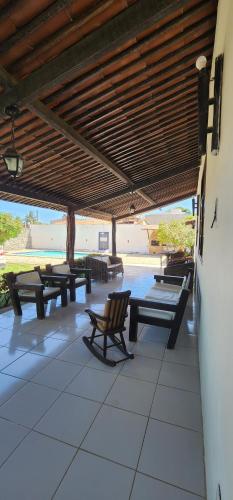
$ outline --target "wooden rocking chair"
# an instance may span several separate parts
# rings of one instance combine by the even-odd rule
[[[84,336],[83,341],[90,351],[100,360],[104,363],[110,366],[116,366],[116,364],[127,359],[133,359],[134,355],[128,352],[126,346],[123,333],[126,329],[124,326],[125,319],[127,316],[127,309],[131,293],[129,290],[124,292],[110,293],[105,305],[104,314],[100,315],[89,309],[85,311],[89,314],[93,328],[92,335],[89,337]],[[117,361],[107,358],[107,350],[112,347],[116,347],[124,354],[124,358]],[[94,340],[99,337],[103,337],[103,347],[101,346]],[[112,344],[108,345],[108,337],[111,341]],[[100,331],[100,334],[96,335],[96,330]]]

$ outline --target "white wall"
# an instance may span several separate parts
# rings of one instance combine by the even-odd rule
[[[222,500],[233,500],[233,319],[233,186],[233,0],[220,0],[219,4],[214,57],[224,52],[223,98],[222,107],[221,141],[219,155],[215,157],[210,153],[210,142],[208,145],[207,166],[206,201],[205,217],[203,262],[197,256],[197,267],[201,291],[200,339],[199,343],[205,450],[208,500],[216,500],[217,486],[220,482],[222,493]],[[218,207],[217,222],[211,230],[210,226],[213,221],[215,201],[218,197]]]
[[[142,226],[138,225],[124,224],[118,224],[117,227],[116,239],[117,243],[117,251],[120,253],[135,253],[137,252],[145,254],[148,253],[149,244],[148,241],[147,231],[143,230]]]
[[[116,236],[117,242],[117,253],[148,253],[148,242],[147,231],[143,230],[141,225],[117,224]],[[56,224],[44,225],[31,225],[31,232],[32,248],[54,250],[65,250],[66,246],[66,226],[62,224],[60,225]],[[111,224],[97,224],[93,225],[76,225],[76,233],[75,250],[95,252],[98,251],[99,237],[99,232],[109,232],[109,248],[111,252],[112,238],[112,229]]]
[[[97,225],[76,225],[76,233],[75,250],[87,250],[91,252],[98,251],[99,239],[99,232],[109,232],[109,247],[111,251],[112,229],[110,224],[99,224]]]
[[[65,250],[66,246],[66,225],[57,225],[53,224],[49,225],[34,225],[34,223],[31,227],[31,240],[32,248],[38,249],[59,250]]]

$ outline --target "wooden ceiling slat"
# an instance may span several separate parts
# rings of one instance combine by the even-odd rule
[[[167,56],[163,58],[160,57],[158,49],[155,53],[156,61],[149,64],[144,60],[142,70],[137,72],[132,68],[133,75],[126,78],[122,78],[117,84],[112,81],[112,74],[109,78],[109,84],[110,86],[108,91],[103,91],[96,96],[81,101],[78,93],[77,97],[71,96],[53,109],[67,119],[71,112],[77,116],[81,113],[80,120],[82,119],[82,113],[85,118],[85,112],[92,108],[92,112],[101,110],[106,111],[116,99],[118,103],[123,102],[134,95],[143,93],[145,86],[156,89],[160,81],[169,82],[172,74],[173,80],[176,75],[180,77],[184,76],[185,66],[190,66],[195,71],[195,64],[190,65],[191,58],[190,51],[193,55],[193,62],[198,56],[200,50],[201,36],[199,40],[194,42],[195,36],[189,39],[193,41],[187,47],[183,46],[175,51],[173,47],[169,47]],[[212,40],[214,20],[211,31],[209,30],[210,36],[209,40]],[[202,36],[206,38],[206,31]]]
[[[94,62],[108,52],[122,45],[128,40],[135,37],[142,31],[147,29],[164,17],[172,12],[189,4],[189,0],[177,0],[171,3],[171,0],[157,0],[156,3],[152,0],[142,0],[137,2],[101,27],[98,30],[91,33],[82,40],[65,51],[51,61],[32,73],[14,88],[5,94],[4,98],[0,97],[0,109],[4,110],[5,107],[16,102],[25,103],[38,97],[44,89],[63,81],[67,77],[73,73]]]
[[[139,215],[139,214],[147,212],[154,209],[161,208],[161,207],[166,205],[169,203],[174,203],[181,200],[181,199],[185,199],[195,194],[196,190],[194,187],[193,189],[182,192],[182,194],[171,198],[165,198],[163,202],[157,203],[159,202],[156,203],[152,206],[142,207],[144,208],[135,211],[135,215]],[[128,217],[129,216],[129,212],[125,212],[123,215],[123,213],[119,216],[115,217],[116,221],[124,219]]]
[[[143,54],[143,49],[144,45],[146,50],[148,43],[154,40],[154,38],[158,40],[158,44],[160,44],[165,40],[175,37],[178,33],[183,32],[186,27],[196,23],[211,14],[215,14],[215,8],[213,2],[209,1],[199,7],[200,1],[192,8],[189,9],[188,14],[184,13],[182,17],[179,17],[167,22],[165,26],[163,25],[148,35],[143,37],[142,39],[138,38],[137,39],[136,49],[131,43],[128,48],[113,55],[107,62],[100,65],[79,78],[68,83],[51,94],[46,99],[46,104],[53,102],[57,103],[58,97],[62,95],[62,102],[67,92],[72,91],[72,95],[77,93],[80,95],[87,90],[92,91],[92,85],[90,86],[90,80],[96,79],[93,88],[100,84],[106,84],[106,78],[110,74],[119,72],[119,63],[121,68],[129,64],[127,57],[129,54],[131,57],[133,50],[138,58],[138,51]]]
[[[17,31],[9,38],[4,41],[1,45],[0,50],[0,54],[8,51],[22,40],[25,40],[26,37],[36,31],[42,25],[47,22],[55,16],[61,11],[65,9],[73,4],[73,0],[56,0],[44,10],[39,14],[35,17],[18,31]],[[9,17],[9,11],[5,16]],[[18,2],[21,4],[23,2]]]
[[[15,186],[20,193],[9,192],[9,177],[2,162],[0,162],[1,188],[0,198],[36,203],[36,197],[39,205],[64,210],[68,204],[85,214],[95,216],[98,210],[102,218],[121,217],[128,214],[131,188],[135,191],[134,195],[137,209],[143,211],[196,191],[199,162],[198,138],[197,75],[194,64],[199,53],[206,55],[210,61],[213,47],[216,5],[215,0],[187,0],[183,1],[156,0],[160,6],[171,4],[172,8],[169,15],[163,14],[156,22],[147,15],[147,30],[143,28],[141,21],[130,18],[130,13],[139,11],[142,5],[155,9],[155,0],[107,0],[103,2],[88,0],[82,0],[82,8],[79,0],[72,0],[72,8],[82,10],[82,14],[73,18],[93,32],[78,43],[79,47],[88,47],[90,57],[84,58],[81,51],[79,71],[77,59],[69,74],[65,72],[72,60],[59,69],[54,68],[56,61],[63,61],[73,51],[69,49],[49,62],[52,85],[49,89],[49,76],[45,74],[45,79],[27,95],[27,84],[45,71],[44,61],[69,44],[72,38],[73,22],[68,23],[58,14],[61,24],[57,27],[53,17],[48,20],[49,31],[42,42],[35,29],[35,46],[28,48],[22,58],[23,32],[41,21],[39,16],[34,17],[28,6],[28,17],[24,27],[17,29],[19,44],[14,44],[10,35],[11,48],[0,55],[14,72],[11,76],[4,68],[0,68],[0,92],[3,87],[8,90],[0,99],[5,105],[8,98],[18,91],[26,105],[17,121],[15,130],[16,146],[26,159],[23,176],[16,181]],[[6,148],[10,143],[10,120],[0,119],[1,144]],[[128,33],[125,39],[113,40],[117,33],[109,33],[109,25],[115,26],[123,33]],[[100,37],[103,32],[108,33],[113,43],[104,45]],[[39,92],[44,102],[31,102],[34,90]],[[41,12],[49,10],[49,0],[42,0],[44,7],[37,7]],[[100,46],[87,46],[96,36],[99,40]],[[137,31],[137,36],[129,36],[129,26]],[[18,73],[25,80],[17,81],[14,75]],[[32,73],[37,64],[41,64],[41,69]],[[52,52],[56,37],[59,42]],[[98,19],[99,25],[94,26],[94,19]],[[90,23],[86,22],[90,9]],[[82,29],[75,36],[82,36]],[[30,32],[24,40],[30,40]],[[54,72],[58,72],[59,84]],[[123,18],[125,25],[119,24]],[[91,58],[94,53],[99,57]]]
[[[153,109],[147,109],[141,112],[140,111],[136,117],[131,117],[129,121],[120,122],[119,124],[108,128],[106,126],[101,129],[101,127],[97,127],[85,135],[91,140],[93,136],[97,140],[98,144],[104,144],[108,145],[108,141],[112,139],[120,142],[121,138],[131,134],[135,136],[138,130],[142,130],[147,124],[156,123],[160,123],[167,118],[174,119],[174,115],[177,116],[182,111],[189,108],[189,106],[195,106],[197,110],[196,94],[193,93],[186,96],[177,97],[176,101],[169,105],[169,109],[164,108],[157,111],[156,107]]]
[[[197,169],[192,164],[188,166],[186,163],[185,167],[174,168],[166,172],[164,172],[156,176],[152,177],[148,180],[145,180],[140,183],[136,183],[136,188],[144,188],[148,187],[152,185],[154,186],[163,180],[172,180],[174,183],[174,178],[182,173],[188,173]],[[95,200],[91,202],[88,202],[77,207],[77,211],[80,208],[84,209],[92,207],[96,205],[100,205],[109,201],[113,203],[115,199],[119,198],[120,199],[125,195],[131,192],[126,188],[120,192],[113,195],[108,195],[104,197]]]

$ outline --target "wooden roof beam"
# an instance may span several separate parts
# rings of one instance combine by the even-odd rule
[[[64,120],[46,106],[40,101],[37,101],[28,106],[30,110],[36,113],[41,119],[47,123],[53,128],[59,131],[65,137],[76,145],[90,157],[98,162],[114,175],[122,181],[127,184],[131,184],[130,179],[110,160],[106,157],[94,146],[88,141],[71,126]]]
[[[60,198],[40,190],[36,191],[31,191],[27,189],[21,188],[18,184],[17,186],[0,183],[0,193],[5,193],[10,195],[22,197],[28,199],[28,204],[30,201],[37,201],[55,205],[58,207],[63,207],[64,211],[69,208],[73,209],[77,214],[76,206],[73,201],[71,201],[68,199]],[[107,220],[112,219],[113,215],[112,213],[106,211],[91,209],[91,213],[97,218],[103,218]],[[4,198],[0,196],[1,200]]]
[[[100,210],[90,209],[90,213],[92,214],[94,218],[104,218],[106,220],[111,220],[113,218],[113,214],[105,211]],[[76,213],[78,213],[85,216],[87,215],[85,213],[81,213],[81,211],[77,212],[76,210]]]
[[[138,189],[137,192],[137,194],[143,198],[148,203],[152,205],[154,204],[154,200],[148,195],[145,193],[140,189]]]
[[[38,100],[28,105],[29,109],[33,112],[54,129],[62,133],[63,136],[76,145],[90,157],[102,165],[116,177],[129,186],[134,190],[134,186],[130,178],[124,174],[122,170],[117,167],[117,165],[110,160],[80,134],[71,126],[69,124],[41,102]],[[0,71],[0,76],[11,85],[16,85],[16,79],[9,74],[3,67]],[[140,190],[138,194],[148,202],[153,203],[153,201],[142,192]]]
[[[140,0],[120,13],[102,26],[88,35],[55,58],[42,66],[20,82],[13,88],[0,96],[0,111],[4,112],[5,107],[9,105],[18,103],[22,105],[33,101],[43,92],[54,85],[62,82],[77,72],[94,63],[99,59],[114,49],[118,48],[131,38],[135,38],[138,34],[149,28],[166,16],[189,4],[191,0]]]
[[[57,205],[66,207],[68,206],[71,208],[76,209],[76,206],[73,200],[66,199],[62,198],[41,190],[40,189],[36,190],[31,190],[24,186],[22,187],[18,184],[8,184],[0,183],[0,192],[11,194],[17,196],[21,196],[28,199],[41,201],[46,202]]]
[[[181,167],[177,167],[157,175],[139,183],[134,183],[134,192],[138,192],[138,189],[146,188],[151,186],[164,180],[172,179],[177,176],[183,174],[187,173],[187,176],[190,171],[200,168],[195,165],[195,167],[192,163]],[[131,188],[125,188],[117,193],[108,195],[86,203],[87,204],[81,204],[77,206],[77,210],[81,210],[92,207],[96,205],[107,202],[131,192]],[[153,202],[154,205],[154,199]]]
[[[187,199],[191,196],[195,194],[196,194],[196,189],[193,189],[191,190],[184,194],[186,195],[180,195],[172,199],[169,199],[164,202],[155,204],[152,206],[148,206],[142,209],[138,210],[135,211],[134,215],[137,215],[149,211],[153,210],[157,208],[160,208],[168,204],[177,202],[178,201]],[[118,221],[129,217],[129,215],[128,213],[117,217],[115,217],[115,220]]]

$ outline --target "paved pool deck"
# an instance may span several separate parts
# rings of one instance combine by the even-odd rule
[[[56,264],[64,261],[64,258],[50,257],[41,257],[37,255],[33,256],[23,255],[29,252],[36,252],[40,249],[28,249],[22,250],[17,250],[6,252],[6,259],[7,263],[24,263],[35,265],[41,265],[49,263]],[[156,255],[130,254],[124,254],[118,253],[118,257],[122,257],[124,265],[142,266],[148,267],[152,266],[161,267],[161,261],[160,256]],[[164,255],[163,260],[163,266],[166,262],[166,258]],[[18,251],[21,254],[17,255]]]

